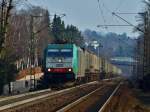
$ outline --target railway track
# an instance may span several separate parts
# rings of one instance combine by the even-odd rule
[[[76,99],[81,97],[94,90],[98,88],[100,84],[97,82],[93,82],[89,83],[74,87],[66,89],[60,91],[56,91],[54,92],[50,90],[46,90],[42,92],[33,93],[20,95],[16,96],[8,97],[9,98],[0,99],[0,112],[20,112],[24,111],[25,112],[31,112],[35,111],[38,112],[43,112],[44,110],[44,106],[47,107],[47,105],[50,110],[48,110],[49,111],[55,111],[64,106],[72,102]],[[48,111],[45,107],[46,110],[44,111]],[[50,106],[52,108],[49,108]],[[49,104],[51,105],[48,105]]]
[[[88,94],[84,96],[70,104],[57,111],[58,112],[103,112],[106,107],[111,99],[112,97],[116,92],[120,86],[120,83],[117,85],[112,84],[108,85],[104,85],[95,90]]]
[[[34,92],[30,92],[28,93],[17,95],[6,97],[0,99],[0,111],[3,110],[7,109],[7,108],[12,106],[14,103],[29,99],[33,97],[37,97],[43,95],[45,95],[52,92],[51,89],[45,89],[47,90],[42,90]]]

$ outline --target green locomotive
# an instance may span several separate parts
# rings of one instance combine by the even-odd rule
[[[95,75],[99,76],[102,70],[102,68],[105,70],[106,74],[121,74],[121,70],[115,66],[111,64],[106,60],[86,50],[82,49],[74,44],[49,44],[45,50],[44,55],[44,64],[43,68],[44,74],[44,79],[49,83],[57,83],[58,81],[63,82],[78,80],[82,80],[91,77]],[[89,76],[90,75],[92,76]]]

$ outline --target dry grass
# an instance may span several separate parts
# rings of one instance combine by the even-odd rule
[[[117,93],[116,93],[111,102],[109,105],[108,109],[105,110],[105,112],[110,112],[108,111],[113,112],[150,112],[150,108],[149,108],[142,103],[141,102],[136,96],[133,91],[133,90],[129,88],[125,85],[124,86],[123,85]]]

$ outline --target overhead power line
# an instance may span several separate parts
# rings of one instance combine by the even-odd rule
[[[132,26],[137,29],[137,30],[143,32],[141,33],[146,33],[138,27],[129,22],[114,12],[112,12],[112,16],[113,15],[117,17],[128,24],[128,25]]]
[[[132,26],[130,25],[97,25],[97,27],[101,27],[108,26]]]
[[[101,13],[104,24],[106,24],[106,19],[105,19],[103,11],[101,7],[100,0],[96,0],[98,1],[98,5],[100,12]],[[105,28],[107,28],[106,26]]]
[[[126,27],[131,26],[135,28],[139,31],[143,33],[145,33],[143,30],[136,26],[131,23],[122,17],[117,14],[144,14],[142,13],[136,13],[132,12],[124,13],[115,12],[115,10],[113,13],[110,9],[109,11],[109,7],[108,9],[103,2],[102,1],[102,0],[101,1],[104,8],[108,10],[107,11],[111,13],[112,15],[117,17],[119,19],[125,22],[126,24],[127,22],[127,25],[125,24],[126,25],[122,24],[124,25],[120,24],[121,25],[117,24],[106,24],[106,22],[103,11],[101,7],[100,0],[98,0],[99,9],[101,13],[104,23],[105,24],[99,25],[96,26],[99,27],[106,27],[104,28],[111,27],[116,27],[117,26],[122,27]],[[120,1],[119,6],[117,9],[116,7],[116,12],[117,10],[118,9],[122,3],[122,1]]]
[[[127,12],[129,13],[124,12],[126,13],[114,12],[117,14],[132,14],[130,15],[136,14],[134,15],[140,14],[144,14],[139,12],[140,13],[131,13]]]

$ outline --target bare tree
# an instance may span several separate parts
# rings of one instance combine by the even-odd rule
[[[0,68],[0,80],[1,78],[0,86],[1,84],[0,89],[0,93],[1,93],[3,89],[3,85],[5,84],[9,84],[9,93],[11,93],[11,89],[10,82],[14,80],[15,78],[15,74],[17,73],[16,68],[14,64],[14,59],[15,61],[14,55],[10,55],[10,53],[11,49],[6,49],[6,44],[5,46],[7,35],[8,37],[9,32],[8,30],[10,22],[11,12],[13,8],[14,10],[15,4],[19,2],[18,0],[1,0],[0,3],[0,65],[1,63]]]
[[[7,31],[8,20],[10,16],[10,12],[13,6],[12,5],[12,0],[2,0],[1,5],[1,16],[0,20],[1,18],[0,31],[0,51],[1,51],[6,37]]]

